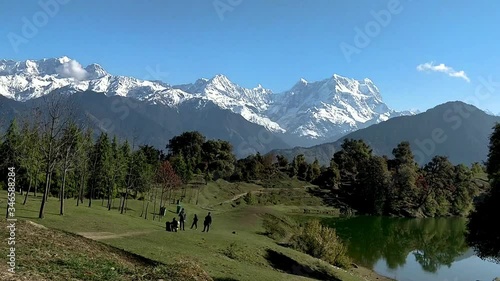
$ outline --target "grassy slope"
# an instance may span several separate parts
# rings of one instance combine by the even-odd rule
[[[175,281],[198,280],[212,281],[211,277],[196,264],[184,261],[169,265],[165,265],[115,248],[77,235],[44,227],[27,221],[21,221],[16,224],[16,254],[17,266],[15,274],[7,272],[7,263],[0,263],[0,280],[30,280],[37,281],[52,280],[59,281],[74,280],[117,281],[136,280],[140,281],[165,279]],[[2,256],[7,256],[7,247],[2,247],[0,251]],[[7,223],[3,219],[0,223],[0,228],[5,229]]]
[[[139,217],[142,206],[142,201],[129,200],[129,210],[123,216],[116,210],[108,211],[102,206],[100,201],[94,201],[94,205],[91,209],[85,205],[77,207],[74,200],[67,200],[65,216],[58,216],[58,200],[53,198],[47,203],[46,218],[42,220],[37,219],[40,198],[31,198],[25,207],[20,204],[21,199],[19,195],[16,217],[33,221],[49,227],[90,236],[96,239],[103,238],[102,242],[156,261],[167,263],[183,260],[193,261],[199,264],[216,280],[313,280],[302,275],[329,275],[328,280],[363,280],[356,274],[332,267],[307,255],[277,245],[274,241],[260,233],[262,230],[260,213],[289,210],[290,206],[280,205],[270,207],[256,206],[247,206],[243,203],[237,204],[230,200],[236,196],[249,191],[258,191],[262,187],[251,184],[231,184],[224,182],[215,182],[203,187],[198,198],[200,204],[184,203],[188,214],[188,228],[193,214],[197,213],[200,218],[200,226],[208,208],[213,210],[213,227],[209,233],[187,229],[180,233],[169,233],[164,231],[165,219],[160,222],[151,220],[152,215],[146,220]],[[283,273],[291,268],[278,268],[270,265],[269,250],[280,253],[300,264],[300,267],[293,267],[293,274]],[[195,202],[197,193],[195,190],[187,190],[185,201]],[[171,220],[174,215],[175,205],[169,205],[166,219]],[[0,201],[5,202],[5,194],[3,193]],[[232,242],[235,246],[231,247]]]

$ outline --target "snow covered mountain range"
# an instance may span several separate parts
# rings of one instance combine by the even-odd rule
[[[398,112],[390,109],[383,101],[380,92],[370,79],[356,80],[336,75],[321,81],[311,82],[301,79],[288,92],[276,93],[259,85],[252,89],[244,88],[232,82],[222,74],[209,79],[200,79],[193,83],[181,85],[172,85],[159,81],[149,81],[123,76],[116,76],[108,73],[99,64],[92,64],[84,68],[78,62],[67,57],[36,60],[17,61],[7,60],[0,60],[0,95],[18,101],[25,101],[43,96],[57,89],[66,90],[71,93],[87,91],[102,93],[108,96],[122,96],[154,104],[160,104],[171,108],[175,108],[188,101],[198,107],[211,103],[240,115],[248,121],[263,126],[269,131],[287,136],[292,145],[313,145],[328,141],[332,141],[348,133],[397,116],[414,114],[411,112]]]

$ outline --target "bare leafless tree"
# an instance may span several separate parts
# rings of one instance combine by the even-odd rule
[[[48,198],[51,181],[51,176],[55,169],[59,161],[64,153],[64,149],[67,145],[67,140],[63,138],[64,133],[71,123],[74,123],[75,118],[74,111],[75,113],[74,107],[67,95],[56,93],[55,93],[42,97],[41,110],[41,115],[39,121],[41,132],[41,145],[40,145],[44,167],[45,179],[45,186],[39,213],[39,218],[43,218],[46,203]]]

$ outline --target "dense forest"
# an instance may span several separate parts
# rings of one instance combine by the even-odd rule
[[[467,238],[468,242],[478,253],[483,258],[488,258],[500,262],[500,234],[498,220],[500,217],[500,210],[499,206],[500,198],[500,124],[496,124],[490,139],[488,159],[486,163],[486,168],[491,186],[488,191],[475,206],[475,210],[470,214],[469,218]]]
[[[25,196],[24,203],[28,202],[29,194],[41,193],[43,197],[39,217],[43,217],[44,205],[50,196],[57,196],[61,203],[60,213],[64,214],[64,198],[78,198],[77,204],[82,204],[84,198],[88,198],[88,206],[98,199],[110,209],[117,204],[121,212],[126,211],[126,202],[130,196],[144,199],[146,210],[152,199],[160,198],[160,208],[173,190],[197,177],[207,181],[221,179],[232,181],[257,181],[263,183],[294,178],[311,183],[329,191],[330,196],[354,209],[367,214],[418,217],[465,216],[473,209],[474,198],[485,190],[482,186],[476,184],[475,178],[486,172],[481,164],[475,163],[470,167],[463,165],[452,165],[445,156],[437,156],[424,166],[417,165],[408,142],[403,142],[393,149],[391,157],[374,155],[371,148],[361,140],[345,139],[339,151],[333,155],[329,166],[321,166],[317,160],[310,163],[306,162],[304,155],[298,155],[290,161],[280,155],[251,155],[243,159],[236,159],[231,143],[223,140],[208,140],[199,132],[186,132],[172,138],[165,144],[165,151],[146,145],[138,145],[134,142],[122,141],[103,132],[96,136],[95,132],[79,124],[71,117],[71,111],[64,103],[64,99],[53,98],[31,117],[11,122],[0,143],[0,182],[4,182],[10,166],[16,168],[18,189]],[[493,173],[490,165],[488,172]]]

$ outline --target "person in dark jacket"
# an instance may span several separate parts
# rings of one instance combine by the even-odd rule
[[[173,232],[177,232],[179,226],[179,222],[177,221],[175,217],[174,217],[171,223],[171,228]]]
[[[196,230],[197,228],[198,219],[197,214],[195,214],[193,220],[193,222],[191,226],[191,229],[193,229],[193,226]]]
[[[210,211],[206,217],[205,216],[204,225],[204,230],[201,232],[208,232],[211,224],[212,223],[212,219]]]
[[[186,213],[184,208],[183,208],[180,213],[179,215],[180,229],[184,231],[185,229],[185,223],[187,214]]]

